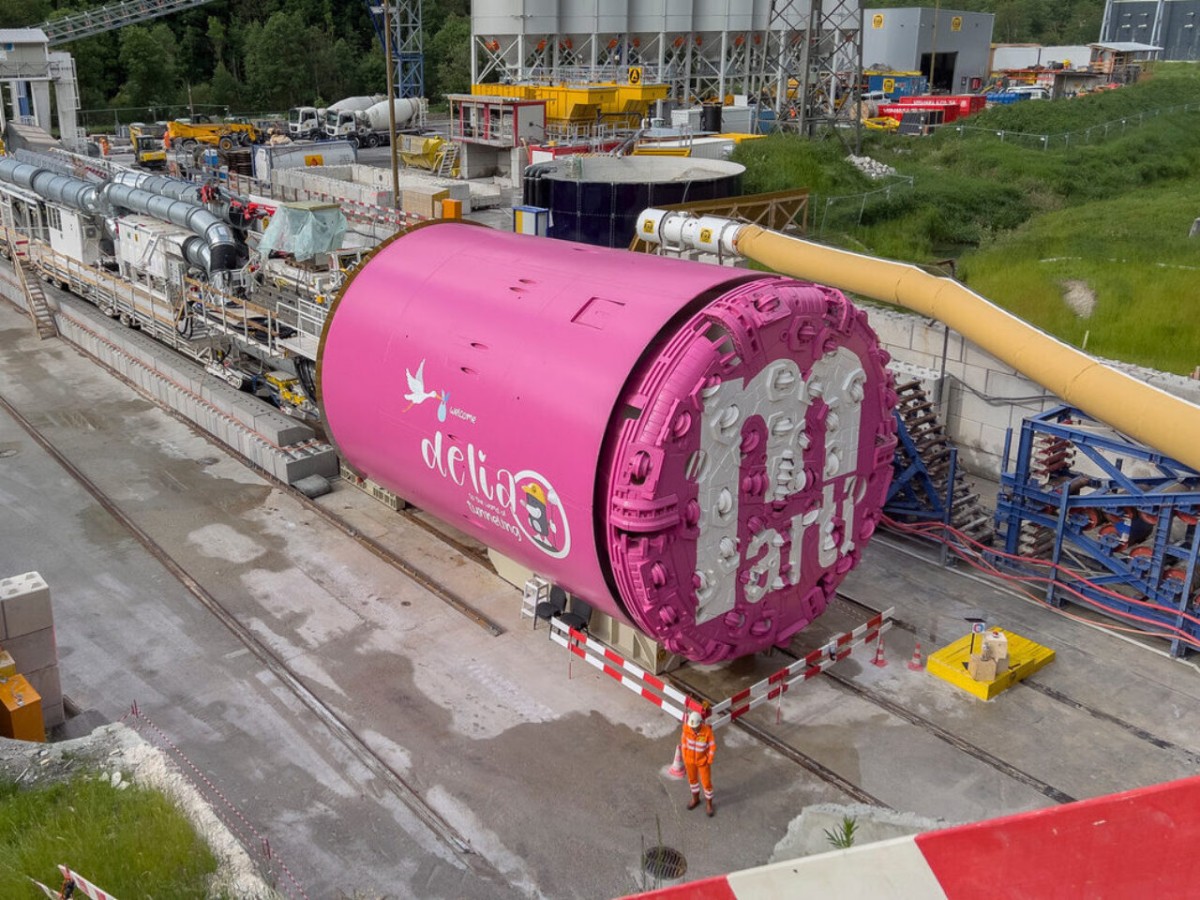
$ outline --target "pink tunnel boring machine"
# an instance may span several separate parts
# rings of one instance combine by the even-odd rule
[[[330,436],[350,466],[693,662],[714,663],[784,643],[818,616],[876,528],[889,481],[896,438],[888,358],[862,313],[837,290],[774,275],[643,255],[457,223],[430,223],[399,234],[378,247],[348,279],[329,313],[318,357],[319,399]]]

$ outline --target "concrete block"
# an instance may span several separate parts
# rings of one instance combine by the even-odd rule
[[[992,370],[988,368],[978,366],[968,363],[963,363],[962,365],[960,380],[971,387],[980,392],[986,393],[988,375]]]
[[[267,409],[260,412],[252,422],[253,430],[266,440],[278,446],[286,446],[312,440],[315,435],[311,427],[303,423],[272,409]]]
[[[338,459],[331,447],[327,450],[302,457],[290,459],[281,454],[277,456],[278,464],[271,469],[279,479],[290,485],[313,475],[320,475],[330,479],[338,476]]]
[[[18,673],[22,674],[57,665],[57,653],[54,629],[50,627],[17,637],[8,637],[3,645],[16,664]]]
[[[1013,371],[1011,368],[990,353],[980,348],[976,345],[968,342],[965,346],[963,361],[971,365],[991,370]]]
[[[260,413],[259,401],[247,395],[230,396],[224,395],[219,403],[214,403],[221,411],[247,427],[252,427],[256,416]]]
[[[894,344],[906,348],[911,348],[912,342],[913,321],[911,317],[903,317],[889,314],[888,311],[870,308],[866,308],[869,324],[875,331],[881,343],[887,348]]]
[[[1016,398],[1023,398],[1038,397],[1042,395],[1051,396],[1044,388],[1021,376],[993,370],[988,373],[985,390],[988,396],[1000,398],[1009,403],[1016,402]]]
[[[980,437],[978,446],[981,451],[1000,459],[1003,453],[1007,429],[985,424],[981,425]]]
[[[1005,406],[994,406],[989,404],[982,398],[967,390],[956,391],[957,396],[954,405],[957,418],[964,422],[973,422],[998,428],[1008,428],[1009,407]]]
[[[38,572],[31,572],[0,579],[0,618],[4,619],[3,632],[6,641],[12,638],[18,638],[28,634],[53,627],[53,619],[49,588]]]
[[[56,704],[48,705],[43,698],[42,707],[43,722],[46,729],[57,727],[65,722],[64,704],[60,701]]]
[[[38,670],[28,671],[22,673],[42,698],[43,705],[62,705],[62,693],[59,668],[56,664]]]
[[[950,331],[947,339],[945,335],[945,326],[929,323],[925,320],[918,320],[914,325],[911,348],[915,351],[933,356],[940,362],[943,356],[943,347],[945,347],[945,359],[963,361],[965,340],[956,332]]]

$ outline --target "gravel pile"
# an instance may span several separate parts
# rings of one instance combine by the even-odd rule
[[[852,154],[845,159],[861,172],[873,179],[877,179],[897,175],[896,170],[892,167],[865,156],[856,156]]]

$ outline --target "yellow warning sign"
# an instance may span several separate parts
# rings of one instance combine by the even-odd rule
[[[706,244],[712,242],[713,233],[711,228],[701,228],[699,234],[699,241]]]
[[[628,69],[628,83],[631,85],[637,85],[641,83],[643,76],[643,68],[639,66],[635,66]]]
[[[892,94],[895,89],[895,82],[894,78],[884,78],[882,84],[882,89],[885,94]]]
[[[951,32],[960,32],[962,28],[963,20],[962,16],[954,16],[951,20]]]
[[[880,14],[876,14],[872,16],[872,28],[877,30],[883,28],[884,24],[884,15]]]
[[[654,232],[654,219],[647,219],[643,221],[642,230],[644,233],[651,234]]]
[[[323,166],[324,162],[323,155],[319,154],[311,154],[304,157],[305,166]]]

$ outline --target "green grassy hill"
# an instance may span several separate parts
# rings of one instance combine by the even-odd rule
[[[1095,354],[1187,374],[1200,363],[1200,238],[1188,239],[1188,230],[1200,211],[1200,66],[1160,63],[1138,85],[1056,102],[1032,101],[990,109],[927,138],[871,133],[864,139],[863,153],[891,166],[906,180],[869,181],[844,161],[845,148],[839,140],[803,141],[782,135],[742,145],[735,158],[747,165],[747,192],[808,185],[811,189],[810,234],[830,244],[921,264],[952,256],[958,260],[958,274],[977,291],[1046,330]],[[1066,301],[1067,295],[1095,302],[1087,316],[1079,313]]]

